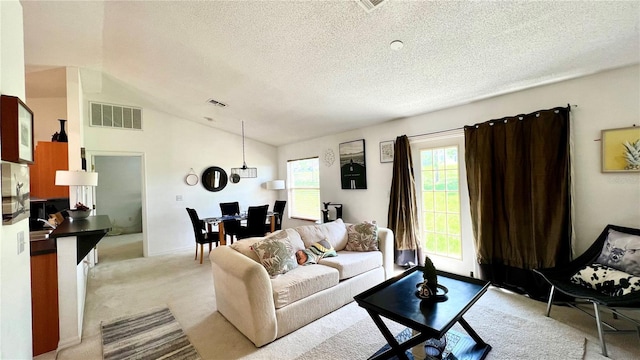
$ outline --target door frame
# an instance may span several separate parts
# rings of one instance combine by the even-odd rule
[[[87,168],[93,171],[95,162],[95,156],[108,156],[112,157],[116,156],[127,157],[136,157],[140,158],[141,164],[141,168],[140,179],[141,183],[142,219],[143,257],[148,257],[148,243],[146,227],[147,221],[147,209],[146,186],[145,154],[142,152],[127,152],[105,151],[95,151],[87,150],[86,152]],[[96,199],[95,195],[96,189],[93,187],[93,199]],[[96,210],[99,205],[100,204],[96,204]]]

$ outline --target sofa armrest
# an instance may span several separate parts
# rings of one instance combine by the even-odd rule
[[[219,246],[211,251],[210,255],[214,284],[216,303],[218,311],[258,347],[275,340],[277,335],[277,326],[271,281],[264,267],[252,259],[227,246]]]
[[[378,228],[379,249],[382,253],[383,261],[383,266],[385,273],[385,278],[388,279],[394,276],[394,234],[390,229],[382,227]]]

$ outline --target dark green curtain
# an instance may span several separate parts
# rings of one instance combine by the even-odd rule
[[[417,264],[423,265],[424,261],[422,253],[422,248],[419,239],[419,231],[415,179],[414,174],[410,143],[406,134],[396,138],[394,149],[393,173],[388,214],[388,227],[393,231],[395,239],[395,263],[402,266],[409,266]]]
[[[569,262],[571,255],[571,218],[569,122],[569,108],[556,108],[525,115],[514,116],[465,127],[465,155],[471,210],[472,225],[480,270],[480,276],[496,285],[527,293],[536,298],[543,298],[547,291],[531,270],[537,268],[551,267]]]

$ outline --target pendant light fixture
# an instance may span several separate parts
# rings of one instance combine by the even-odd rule
[[[242,145],[243,159],[243,163],[242,167],[238,168],[231,168],[231,178],[232,182],[236,183],[242,178],[257,178],[257,168],[247,167],[245,159],[245,144],[244,125],[244,121],[242,121]]]

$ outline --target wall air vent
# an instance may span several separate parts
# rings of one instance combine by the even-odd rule
[[[142,109],[138,108],[119,105],[90,102],[90,126],[116,128],[138,130],[142,130]]]
[[[215,106],[222,107],[226,107],[227,105],[223,103],[213,99],[208,99],[207,102]]]
[[[386,0],[354,0],[357,2],[368,12],[370,12],[379,7],[386,2],[388,1]]]

